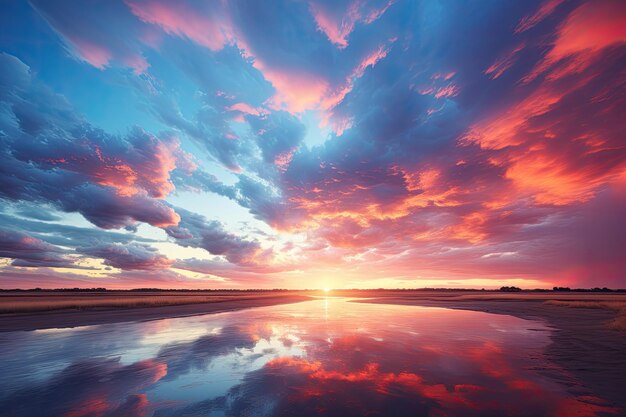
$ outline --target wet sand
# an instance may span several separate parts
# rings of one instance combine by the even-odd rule
[[[577,396],[589,397],[589,401],[603,400],[609,405],[626,409],[626,333],[609,329],[606,324],[615,317],[616,313],[610,310],[566,307],[546,304],[545,301],[550,299],[617,300],[626,300],[626,295],[611,295],[579,294],[555,295],[547,294],[526,298],[525,294],[513,295],[501,294],[496,297],[470,294],[462,296],[451,294],[442,296],[415,293],[404,295],[392,295],[356,301],[360,302],[438,307],[478,311],[515,316],[520,318],[544,321],[552,330],[551,335],[552,343],[547,347],[546,356],[549,361],[557,365],[556,369],[549,367],[537,369],[564,384],[570,392]]]
[[[186,304],[159,306],[119,308],[91,308],[80,310],[73,309],[63,310],[0,314],[0,332],[37,330],[38,329],[63,328],[132,321],[143,321],[224,312],[248,308],[258,307],[307,301],[312,298],[304,295],[290,294],[271,295],[263,294],[257,296],[247,293],[239,296],[234,296],[224,299],[220,298],[213,301]]]

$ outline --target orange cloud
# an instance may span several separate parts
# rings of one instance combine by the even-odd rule
[[[594,163],[593,160],[581,165],[580,161],[574,165],[560,156],[548,154],[539,151],[528,153],[516,160],[507,168],[506,177],[514,182],[515,186],[523,193],[532,195],[533,199],[539,204],[565,205],[575,203],[588,201],[594,196],[598,187],[615,179],[624,174],[626,168],[626,164],[622,163],[615,167],[601,163]]]
[[[554,80],[575,73],[579,73],[591,65],[598,58],[596,53],[608,47],[626,43],[626,4],[619,0],[599,0],[585,3],[573,11],[559,28],[552,47],[543,59],[523,81],[530,82],[551,68],[554,68],[547,78]]]

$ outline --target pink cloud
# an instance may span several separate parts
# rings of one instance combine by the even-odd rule
[[[366,3],[361,0],[354,0],[349,3],[345,9],[332,11],[325,5],[320,2],[314,1],[309,2],[310,10],[315,20],[318,29],[326,35],[331,42],[341,49],[348,47],[348,37],[353,31],[357,23],[362,23],[369,24],[380,18],[393,3],[391,0],[381,8],[372,8],[366,11]]]
[[[352,89],[355,80],[363,76],[366,69],[370,67],[374,67],[378,62],[387,56],[388,50],[385,46],[381,45],[375,50],[364,57],[356,66],[346,78],[344,84],[324,96],[321,102],[321,108],[326,111],[330,110],[343,101],[345,97]]]
[[[504,55],[500,57],[489,67],[484,71],[485,74],[490,76],[491,79],[496,79],[498,78],[515,63],[518,53],[524,49],[526,45],[523,41],[513,49]]]
[[[557,7],[566,0],[549,0],[544,3],[541,6],[534,14],[524,17],[519,23],[515,29],[515,33],[520,33],[530,29],[542,21],[555,11]]]
[[[431,95],[438,99],[453,97],[459,94],[461,90],[459,86],[451,82],[447,83],[444,82],[450,80],[457,74],[453,70],[452,72],[442,73],[435,73],[430,78],[431,82],[430,85],[424,86],[419,86],[411,85],[410,88],[423,95]],[[429,115],[437,111],[434,109],[429,110]]]
[[[295,152],[295,150],[291,150],[280,154],[275,157],[274,163],[277,167],[279,170],[284,172],[288,167],[292,159]]]
[[[356,23],[360,17],[359,10],[359,1],[354,1],[349,5],[345,14],[338,19],[325,10],[321,4],[317,4],[313,2],[310,3],[310,8],[317,25],[318,29],[324,33],[332,43],[336,44],[340,48],[344,48],[348,46],[347,38],[353,30]]]
[[[364,21],[367,24],[369,24],[380,18],[387,10],[387,9],[395,3],[395,0],[389,0],[383,7],[379,8],[373,8],[367,12]]]
[[[207,9],[198,10],[185,2],[176,4],[154,0],[139,1],[133,0],[126,0],[127,4],[133,13],[142,21],[160,26],[166,33],[181,37],[186,37],[203,46],[214,51],[222,49],[228,43],[236,43],[246,57],[250,58],[253,66],[263,73],[264,77],[272,84],[277,92],[266,104],[273,109],[282,109],[297,113],[316,107],[328,89],[329,83],[325,78],[302,70],[287,70],[270,65],[263,58],[258,56],[241,34],[236,34],[237,30],[232,27],[228,13],[221,3],[215,3],[215,7]],[[246,107],[245,103],[238,103],[228,108],[229,111],[239,111],[243,113],[252,114],[258,113],[257,109]]]
[[[198,10],[185,2],[176,4],[155,0],[127,0],[126,3],[134,15],[144,22],[160,26],[166,33],[181,37],[185,37],[212,50],[219,50],[229,43],[236,43],[242,52],[273,86],[276,91],[275,95],[265,104],[272,109],[280,109],[295,113],[321,108],[326,110],[339,103],[350,90],[354,78],[360,78],[367,67],[371,67],[386,56],[387,50],[384,46],[380,46],[373,52],[364,57],[347,77],[344,85],[337,85],[325,76],[312,72],[307,69],[286,69],[273,64],[267,57],[259,55],[241,31],[232,25],[228,12],[221,3],[214,7]],[[318,23],[339,45],[347,45],[345,38],[352,30],[356,21],[362,21],[368,24],[380,17],[392,2],[379,9],[366,7],[361,1],[354,1],[345,12],[347,17],[336,27],[335,22],[326,12],[325,6],[315,3],[310,4],[311,9],[319,19]],[[259,109],[245,108],[243,103],[229,107],[230,111],[234,110],[249,114],[256,114]],[[337,124],[337,130],[345,129],[348,123],[344,120]],[[141,68],[141,63],[137,61],[136,66]]]
[[[246,103],[240,102],[239,102],[225,108],[228,111],[233,111],[251,115],[259,116],[261,114],[261,110],[253,107]]]
[[[459,87],[453,84],[450,84],[446,86],[438,89],[434,94],[435,98],[444,98],[453,97],[459,94],[460,90]]]
[[[119,14],[117,6],[110,2],[103,2],[91,5],[88,9],[80,10],[69,3],[64,5],[38,0],[33,0],[32,6],[50,25],[64,41],[71,53],[79,59],[101,70],[109,67],[115,64],[132,69],[135,74],[141,74],[147,71],[149,64],[141,52],[141,47],[137,41],[137,34],[136,19],[130,14]],[[111,18],[115,18],[115,31],[109,31],[110,25],[101,24]]]
[[[601,186],[616,180],[623,174],[624,163],[619,161],[620,148],[616,137],[603,132],[598,126],[588,125],[588,132],[580,131],[576,137],[567,129],[578,124],[580,116],[564,113],[563,103],[567,98],[585,87],[588,79],[584,78],[566,88],[543,85],[528,97],[489,121],[474,126],[462,140],[463,143],[475,143],[485,150],[498,151],[489,159],[493,166],[505,167],[505,178],[511,180],[517,191],[511,194],[518,198],[529,196],[538,204],[564,205],[587,201],[592,198]],[[603,136],[612,146],[597,138]]]
[[[96,68],[103,70],[108,66],[113,54],[110,50],[102,46],[89,42],[88,40],[75,37],[76,38],[70,38],[70,43],[74,46],[79,57]]]
[[[333,114],[333,108],[343,101],[346,96],[352,90],[355,80],[362,77],[367,68],[373,67],[381,60],[387,56],[388,50],[384,45],[380,46],[361,60],[346,79],[343,85],[328,93],[321,99],[320,108],[322,111],[322,119],[320,125],[322,128],[330,125],[337,136],[341,136],[345,130],[349,129],[352,125],[351,119],[344,115],[337,115]]]
[[[588,283],[595,276],[589,264],[604,272],[605,283],[616,279],[624,267],[614,257],[604,261],[598,250],[587,248],[580,236],[570,237],[563,219],[576,218],[576,222],[589,222],[592,231],[598,222],[590,214],[581,221],[577,210],[593,203],[609,187],[623,188],[626,169],[619,126],[621,121],[615,95],[600,93],[593,81],[601,72],[590,70],[559,84],[547,79],[536,86],[522,86],[525,96],[512,98],[509,105],[476,123],[460,143],[446,152],[447,156],[426,166],[363,167],[357,171],[344,170],[332,163],[321,162],[319,177],[304,188],[290,188],[289,199],[292,206],[307,214],[291,230],[313,230],[316,238],[326,240],[336,252],[324,265],[335,265],[347,274],[345,264],[347,258],[363,276],[379,274],[400,276],[414,274],[415,263],[419,263],[421,274],[444,277],[483,276],[509,278],[513,275],[527,281],[527,285],[541,285],[539,281],[561,283]],[[620,73],[605,81],[606,87],[619,84]],[[572,100],[595,103],[584,108],[571,105]],[[574,260],[567,253],[586,254],[585,262]],[[596,232],[593,239],[600,243],[602,233]],[[443,250],[447,245],[457,248],[447,253]],[[385,189],[384,199],[376,194]],[[604,63],[611,66],[617,57]],[[457,272],[449,270],[453,261]],[[542,258],[541,269],[535,263]]]
[[[188,38],[212,50],[220,50],[228,43],[232,41],[232,32],[226,18],[226,14],[221,9],[221,3],[215,2],[216,7],[200,12],[185,2],[164,2],[157,0],[138,1],[128,0],[126,2],[132,12],[142,21],[160,26],[166,33]]]
[[[145,57],[141,55],[132,55],[122,59],[123,64],[128,67],[133,69],[134,72],[137,76],[146,72],[150,66]]]
[[[128,197],[143,193],[155,198],[164,198],[175,188],[170,179],[170,172],[176,168],[178,161],[182,161],[180,165],[186,169],[195,169],[189,165],[188,156],[181,151],[177,141],[164,142],[152,137],[148,137],[148,145],[151,152],[150,158],[134,159],[136,150],[132,149],[127,160],[121,155],[110,154],[103,150],[99,145],[86,140],[82,143],[76,144],[80,152],[75,155],[65,155],[58,157],[49,158],[43,161],[67,170],[88,175],[95,183],[115,188],[119,196]]]
[[[329,82],[324,78],[311,73],[301,72],[289,72],[279,69],[269,68],[257,61],[254,65],[263,72],[265,78],[270,82],[277,92],[268,102],[269,107],[275,109],[283,109],[293,113],[299,113],[309,109],[313,109],[317,107],[329,89]]]
[[[375,50],[360,61],[357,66],[353,71],[350,78],[360,78],[368,67],[374,67],[379,61],[387,56],[388,50],[385,46],[381,45]]]
[[[601,72],[590,69],[595,62],[603,58],[602,52],[609,46],[626,42],[626,27],[622,24],[626,19],[626,9],[619,2],[599,1],[584,4],[573,11],[559,28],[552,48],[524,80],[529,81],[553,67],[557,67],[523,99],[513,102],[509,107],[474,125],[464,137],[461,142],[478,144],[482,149],[496,151],[489,161],[494,165],[505,169],[504,177],[512,183],[515,190],[497,204],[507,204],[513,198],[520,199],[526,197],[540,205],[569,205],[588,201],[593,198],[601,187],[613,183],[623,177],[624,163],[620,157],[621,147],[612,127],[617,121],[614,117],[614,106],[609,99],[596,101],[590,97],[589,102],[597,102],[595,106],[589,105],[588,113],[594,111],[605,120],[601,125],[588,120],[590,114],[578,114],[577,107],[567,104],[575,94],[578,101],[590,94],[596,96],[591,86]],[[574,131],[573,126],[580,126]]]

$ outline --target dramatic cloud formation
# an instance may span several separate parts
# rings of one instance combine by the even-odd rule
[[[38,239],[17,231],[0,229],[0,256],[14,259],[11,264],[15,266],[34,267],[39,267],[43,266],[52,267],[72,267],[72,260],[63,255],[65,251],[55,246]]]
[[[157,226],[176,225],[179,219],[175,212],[159,200],[173,189],[168,173],[176,167],[176,160],[186,158],[180,151],[175,138],[158,139],[137,128],[131,131],[126,138],[110,135],[92,126],[75,114],[67,101],[33,79],[28,67],[14,57],[2,53],[0,57],[0,89],[2,96],[3,111],[0,128],[3,135],[2,164],[0,179],[0,195],[9,199],[49,202],[64,211],[79,212],[95,225],[105,228],[132,226],[137,220]]]
[[[215,221],[209,221],[201,215],[196,214],[183,210],[179,210],[183,213],[183,217],[178,226],[171,226],[166,229],[167,234],[175,239],[180,245],[193,247],[202,248],[215,255],[222,255],[230,262],[237,264],[245,264],[255,262],[255,258],[260,254],[261,250],[260,246],[258,242],[245,240],[225,231],[220,223]]]
[[[82,253],[98,258],[104,258],[104,264],[114,267],[127,270],[132,270],[136,269],[143,270],[158,269],[165,268],[171,265],[174,261],[169,260],[164,256],[157,253],[155,249],[149,247],[144,245],[133,244],[129,245],[111,244],[83,248]]]
[[[48,274],[50,286],[97,280],[104,285],[131,286],[171,281],[173,285],[305,287],[316,286],[500,286],[503,282],[527,287],[561,285],[625,286],[626,269],[619,253],[625,232],[621,214],[626,184],[625,101],[626,8],[620,0],[537,1],[477,6],[469,1],[443,5],[406,1],[210,2],[143,0],[100,2],[84,14],[75,1],[33,2],[16,13],[21,26],[8,25],[0,43],[0,197],[7,207],[1,217],[4,286],[30,285]]]

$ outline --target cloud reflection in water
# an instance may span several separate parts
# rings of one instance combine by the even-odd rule
[[[11,360],[2,363],[0,378],[0,415],[15,417],[40,415],[43,410],[49,417],[230,416],[435,416],[593,416],[612,411],[595,398],[577,398],[535,369],[547,366],[540,354],[549,341],[547,329],[540,323],[485,313],[429,308],[352,303],[337,298],[211,315],[146,322],[95,326],[79,331],[7,333],[0,336],[3,354],[11,352]],[[31,370],[29,377],[19,377],[25,368]]]

